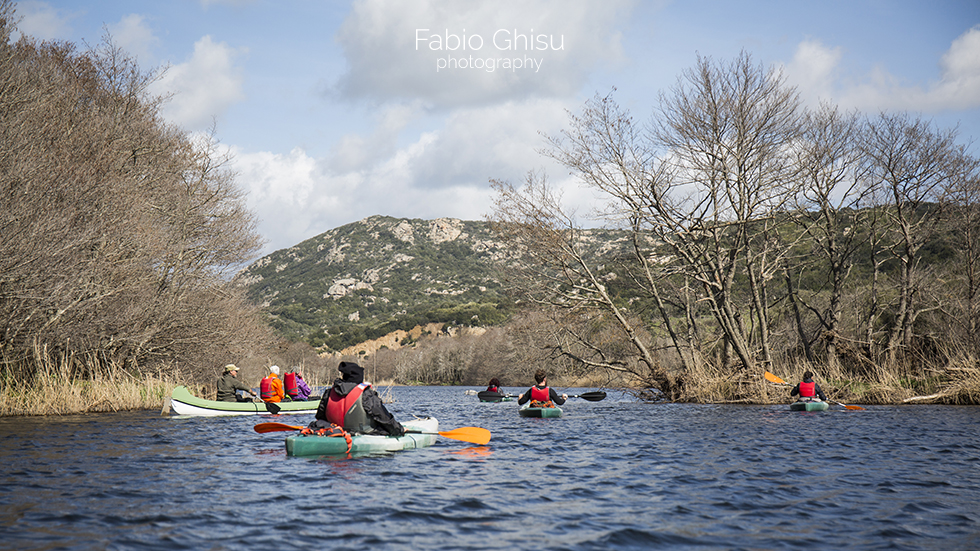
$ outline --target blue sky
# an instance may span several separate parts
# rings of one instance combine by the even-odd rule
[[[823,99],[870,114],[885,110],[911,111],[948,128],[958,124],[963,144],[980,139],[980,2],[885,0],[810,1],[446,0],[277,1],[267,0],[135,0],[88,2],[51,0],[18,2],[21,32],[39,38],[97,45],[106,31],[146,69],[169,66],[154,91],[174,94],[163,114],[190,132],[205,131],[215,122],[218,140],[235,156],[232,165],[267,242],[264,253],[291,246],[335,227],[376,214],[399,217],[480,219],[491,210],[489,178],[519,181],[528,170],[545,170],[571,207],[584,214],[595,198],[537,152],[544,146],[542,134],[556,134],[589,97],[616,89],[615,98],[641,120],[653,114],[658,93],[673,85],[682,71],[695,65],[697,55],[728,62],[744,50],[765,66],[781,67],[809,105]]]

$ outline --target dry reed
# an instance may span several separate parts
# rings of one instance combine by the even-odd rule
[[[94,357],[60,356],[50,353],[46,347],[34,346],[32,358],[13,361],[3,358],[0,374],[3,383],[0,387],[0,416],[51,415],[155,409],[160,409],[177,382],[162,371],[157,375],[133,375],[115,365],[107,365]],[[29,378],[18,374],[31,373]],[[83,379],[78,373],[88,374]],[[31,370],[23,369],[29,365]]]

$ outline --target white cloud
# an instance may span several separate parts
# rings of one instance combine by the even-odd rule
[[[348,61],[348,69],[338,83],[338,90],[349,98],[420,99],[435,107],[478,105],[515,98],[561,96],[575,93],[598,64],[614,61],[621,57],[618,33],[613,28],[630,2],[615,0],[600,3],[557,0],[508,0],[464,3],[439,0],[394,3],[383,0],[363,0],[356,3],[337,36]],[[456,60],[458,68],[439,69],[438,63],[450,64]],[[503,63],[511,63],[511,69],[501,68]],[[494,67],[492,72],[485,67],[491,61]]]
[[[942,108],[949,109],[972,109],[980,106],[980,25],[973,27],[954,41],[950,49],[941,59],[942,77],[940,83],[934,88],[934,94]]]
[[[833,95],[833,83],[835,79],[835,72],[842,56],[842,50],[838,48],[828,48],[818,41],[804,41],[799,44],[792,61],[785,67],[787,78],[791,84],[796,85],[807,100],[814,104],[822,100],[829,100]]]
[[[337,226],[377,214],[399,217],[421,218],[454,217],[471,220],[480,219],[490,212],[492,194],[488,182],[493,177],[520,183],[527,170],[545,168],[554,176],[563,173],[535,151],[545,145],[539,131],[554,132],[566,122],[565,105],[555,100],[540,100],[487,107],[457,110],[435,131],[420,133],[413,142],[397,148],[395,134],[415,114],[411,108],[393,108],[378,117],[376,130],[366,138],[358,136],[344,138],[340,147],[362,154],[358,162],[337,163],[338,150],[326,159],[314,159],[298,148],[285,155],[235,152],[234,168],[238,173],[238,181],[248,193],[249,205],[263,221],[261,226],[269,243],[266,252],[290,246]],[[588,201],[571,190],[568,196],[583,201],[578,212],[588,211]]]
[[[42,40],[57,39],[66,36],[70,30],[70,21],[75,17],[44,2],[29,0],[20,2],[16,5],[16,15],[22,18],[17,29],[23,34]]]
[[[332,150],[329,160],[330,170],[340,172],[362,169],[392,155],[397,148],[399,135],[408,124],[420,117],[421,109],[418,102],[406,103],[394,103],[381,106],[377,113],[373,132],[368,136],[351,134],[341,137]]]
[[[154,84],[153,92],[160,94],[173,93],[173,97],[163,110],[164,116],[188,130],[197,130],[209,127],[214,119],[220,116],[231,105],[244,99],[242,70],[235,66],[236,56],[243,51],[233,49],[223,42],[215,43],[210,36],[205,36],[195,43],[193,54],[189,60],[169,68],[161,80]]]
[[[788,80],[800,88],[801,93],[807,100],[832,99],[844,108],[855,108],[872,113],[882,110],[902,110],[937,113],[950,110],[974,109],[980,106],[980,26],[975,26],[952,42],[951,46],[939,62],[941,73],[939,79],[917,85],[907,85],[883,67],[878,66],[858,82],[845,82],[839,77],[838,68],[843,59],[841,48],[830,48],[817,41],[805,41],[798,46],[792,62],[786,65]]]
[[[145,62],[153,59],[152,50],[159,44],[159,40],[155,37],[151,29],[145,25],[143,16],[135,14],[129,14],[120,19],[118,23],[107,27],[114,43],[130,54],[136,57],[143,66]]]

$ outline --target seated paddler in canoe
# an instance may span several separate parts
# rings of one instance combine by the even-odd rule
[[[534,376],[536,384],[518,397],[518,405],[524,405],[530,401],[529,407],[536,408],[553,408],[564,404],[568,397],[567,394],[558,395],[556,391],[547,385],[547,373],[540,369],[536,371]]]
[[[810,371],[806,371],[803,375],[803,380],[792,388],[790,395],[798,397],[797,401],[791,405],[791,409],[795,409],[809,411],[824,410],[828,408],[827,399],[821,388],[813,379],[814,374]]]
[[[369,383],[364,382],[364,369],[354,362],[341,362],[338,367],[341,377],[337,378],[330,389],[323,394],[317,409],[314,420],[301,433],[305,435],[324,435],[340,429],[349,434],[368,434],[394,436],[401,436],[405,434],[405,429],[387,410],[378,394]]]
[[[308,385],[303,378],[302,373],[295,369],[285,374],[283,381],[285,394],[290,397],[293,401],[304,401],[309,400],[312,393],[312,389]]]
[[[257,397],[256,393],[238,379],[237,376],[239,370],[235,364],[227,364],[224,368],[224,373],[217,383],[216,396],[217,401],[228,402],[252,402],[252,397]],[[239,390],[251,395],[251,397],[247,397],[237,394]]]

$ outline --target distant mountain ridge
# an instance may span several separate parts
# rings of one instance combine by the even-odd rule
[[[490,324],[501,321],[507,315],[502,310],[502,285],[496,271],[508,254],[505,244],[494,239],[486,222],[442,218],[434,220],[402,219],[384,216],[374,216],[330,230],[291,247],[276,251],[258,260],[238,274],[237,281],[247,287],[249,297],[267,309],[272,327],[289,338],[306,340],[315,346],[327,345],[334,350],[398,329],[407,329],[429,321],[449,321]]]

